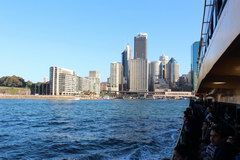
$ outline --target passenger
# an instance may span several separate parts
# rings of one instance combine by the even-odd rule
[[[201,141],[203,145],[208,145],[210,142],[210,136],[211,126],[209,122],[208,121],[204,121],[202,127],[202,134]]]
[[[179,145],[175,147],[174,151],[173,160],[190,160],[190,158],[189,151],[185,145]]]
[[[227,108],[226,106],[224,116],[223,117],[228,123],[233,124],[233,120],[230,115],[229,110],[228,106]]]
[[[202,160],[213,160],[215,151],[216,150],[216,146],[214,146],[211,142],[207,147],[206,146],[202,152],[201,151],[200,158]]]
[[[234,148],[233,145],[227,142],[226,143],[227,137],[227,136],[226,132],[223,127],[217,126],[213,126],[210,133],[210,140],[212,144],[216,147],[217,147],[215,151],[213,160],[234,160],[235,154]]]
[[[235,158],[236,160],[240,160],[240,148],[239,144],[240,146],[239,142],[240,144],[240,139],[239,135],[235,136],[229,136],[227,140],[227,142],[233,145],[234,146],[234,150],[236,154]]]
[[[205,119],[207,120],[209,117],[214,117],[213,114],[213,108],[212,107],[208,107],[207,110]]]
[[[192,115],[192,111],[191,108],[187,107],[189,108],[186,108],[186,112],[188,115]]]

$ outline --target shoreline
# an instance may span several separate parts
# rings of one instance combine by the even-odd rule
[[[68,96],[64,96],[48,95],[0,95],[0,99],[39,99],[54,100],[91,100],[89,99],[93,100],[97,100],[104,99],[99,97],[92,98],[94,97],[84,97]]]

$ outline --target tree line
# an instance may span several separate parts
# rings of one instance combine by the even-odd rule
[[[29,87],[29,88],[34,84],[30,81],[26,81],[21,77],[19,77],[14,75],[12,76],[5,76],[0,78],[0,86],[11,87]]]

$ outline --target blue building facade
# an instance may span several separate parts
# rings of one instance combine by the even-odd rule
[[[198,66],[198,54],[200,43],[201,42],[197,41],[193,43],[191,47],[191,80],[192,84],[191,82],[193,89],[193,91],[196,91],[196,89],[198,81],[198,75],[199,71]]]
[[[126,49],[122,52],[122,58],[123,74],[123,90],[128,90],[129,88],[129,60],[132,59],[131,50],[130,45],[127,45]]]

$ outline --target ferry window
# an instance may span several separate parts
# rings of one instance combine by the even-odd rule
[[[212,17],[213,21],[213,27],[215,30],[215,28],[217,24],[217,11],[216,7],[214,7],[213,14],[213,19]]]
[[[208,32],[209,38],[210,40],[212,38],[213,30],[213,17],[211,17],[211,20],[210,20]]]
[[[219,18],[220,16],[222,6],[223,2],[222,4],[223,0],[217,0],[216,2],[217,14]]]

